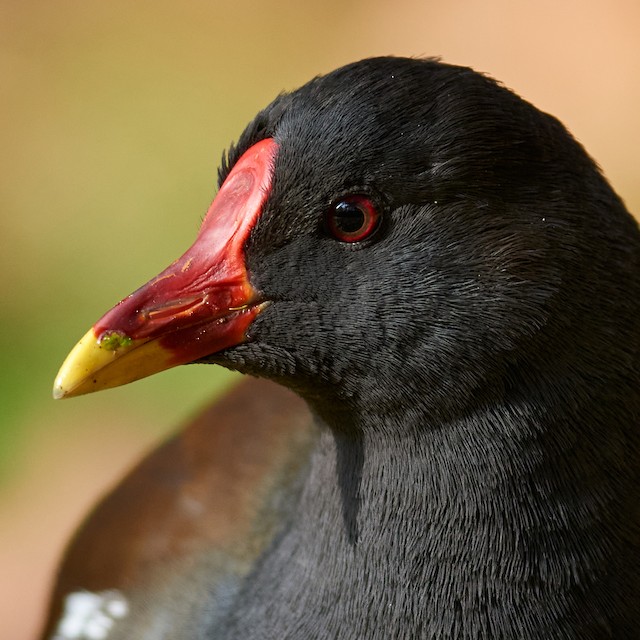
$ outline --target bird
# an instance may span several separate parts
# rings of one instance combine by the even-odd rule
[[[109,501],[132,492],[129,528],[145,521],[144,496],[131,487],[137,469],[98,507],[69,549],[58,578],[58,614],[69,589],[84,588],[79,597],[98,597],[98,631],[54,632],[54,638],[317,639],[640,638],[640,235],[637,224],[592,158],[562,124],[487,75],[439,60],[388,56],[351,63],[279,96],[257,115],[222,158],[218,191],[193,245],[169,267],[106,313],[71,351],[54,384],[54,397],[63,398],[121,385],[183,363],[215,363],[250,376],[235,408],[207,411],[201,439],[229,438],[239,429],[240,444],[224,446],[222,459],[202,446],[197,476],[224,489],[200,501],[204,522],[186,527],[193,543],[188,552],[167,553],[136,576],[83,584],[63,582],[64,568],[93,562],[87,536],[120,526],[109,522]],[[263,421],[256,378],[268,379],[263,394],[282,393],[300,403],[284,410],[278,436],[268,410]],[[243,519],[214,503],[237,489],[240,506],[251,503],[249,519],[263,529],[256,542]],[[260,472],[241,471],[251,430],[266,460]],[[175,462],[170,455],[146,481],[152,495],[175,464],[188,475],[189,458]],[[153,507],[153,521],[174,517],[173,497]],[[230,545],[217,538],[216,528],[238,532]],[[181,535],[166,523],[167,537]]]

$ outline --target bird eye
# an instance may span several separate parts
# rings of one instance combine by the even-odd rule
[[[369,237],[379,228],[382,217],[375,205],[366,195],[351,195],[342,198],[332,204],[326,216],[326,229],[336,239],[342,242],[353,243],[361,241]]]

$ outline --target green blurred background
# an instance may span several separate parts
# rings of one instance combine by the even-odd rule
[[[0,333],[0,637],[13,640],[33,638],[40,621],[56,557],[81,514],[137,457],[234,379],[214,367],[182,367],[120,389],[58,403],[51,401],[51,382],[66,353],[103,312],[174,259],[191,243],[214,192],[216,167],[222,151],[254,114],[281,90],[294,88],[314,75],[359,58],[379,54],[434,55],[490,73],[540,107],[560,117],[599,162],[632,211],[640,211],[637,151],[640,139],[640,3],[633,0],[511,2],[494,0],[296,2],[237,3],[201,0],[138,2],[83,0],[1,0],[0,9],[0,294],[2,302]]]

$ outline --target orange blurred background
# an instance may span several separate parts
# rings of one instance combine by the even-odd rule
[[[632,211],[640,211],[637,153],[640,141],[640,5],[636,0],[540,0],[535,3],[489,0],[416,1],[348,0],[307,3],[271,0],[250,4],[201,0],[139,2],[84,0],[4,0],[0,5],[0,231],[2,380],[0,390],[0,638],[31,640],[39,628],[55,562],[65,541],[86,509],[134,460],[234,378],[216,367],[182,367],[123,388],[69,401],[52,402],[50,389],[58,367],[73,344],[104,311],[171,261],[190,244],[214,192],[216,167],[222,151],[257,111],[283,89],[293,89],[314,75],[363,57],[386,54],[437,56],[490,73],[539,107],[559,117],[594,156]]]

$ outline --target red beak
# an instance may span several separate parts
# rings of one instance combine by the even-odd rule
[[[187,363],[246,341],[247,328],[266,303],[250,283],[245,262],[244,248],[250,233],[261,213],[270,189],[277,146],[273,139],[266,139],[254,145],[240,158],[226,179],[208,212],[195,242],[185,254],[152,280],[123,300],[97,322],[72,350],[62,366],[54,384],[54,397],[59,398],[82,394],[127,383],[177,365]]]

